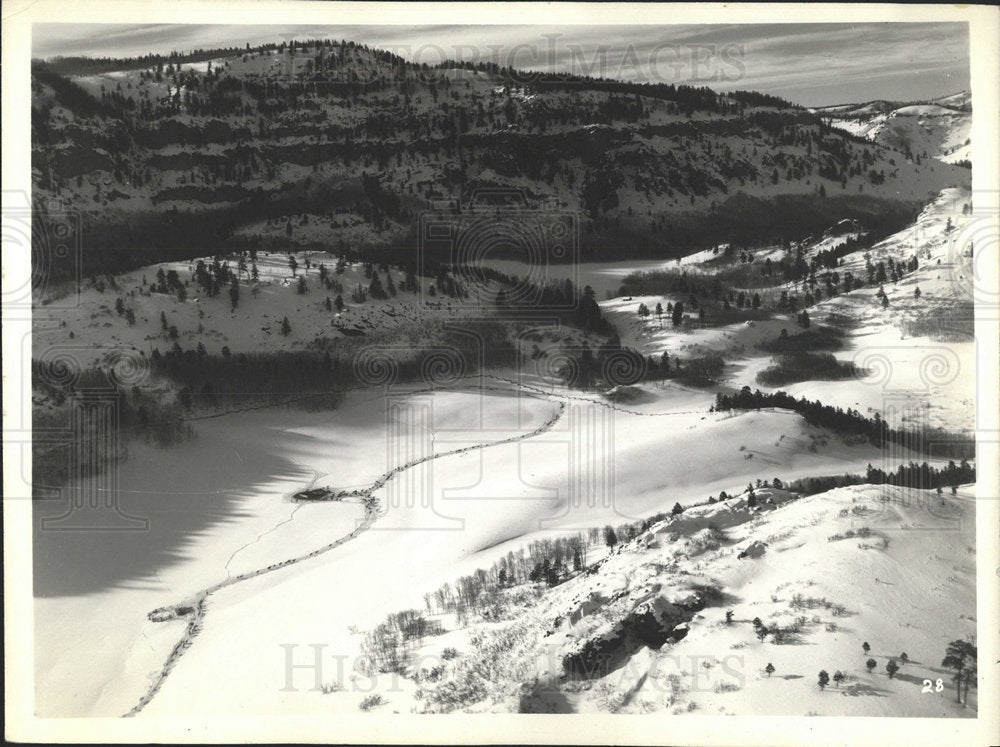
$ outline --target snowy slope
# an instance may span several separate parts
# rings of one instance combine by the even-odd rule
[[[99,359],[105,351],[124,347],[149,355],[155,347],[165,354],[174,342],[161,326],[161,313],[179,331],[177,342],[186,350],[203,343],[208,352],[218,354],[224,345],[234,352],[305,349],[317,337],[344,338],[341,329],[358,330],[369,334],[426,318],[447,318],[458,310],[460,302],[444,297],[434,303],[421,303],[419,295],[408,291],[386,300],[370,298],[359,304],[350,295],[359,284],[367,290],[369,282],[360,264],[350,264],[341,276],[334,273],[336,258],[325,253],[260,253],[257,261],[260,277],[256,294],[248,277],[243,277],[239,305],[233,310],[226,288],[215,297],[204,295],[192,280],[196,258],[186,262],[168,262],[144,267],[114,277],[117,290],[106,287],[101,292],[92,283],[85,284],[72,307],[58,314],[58,323],[39,324],[33,343],[36,355],[53,346],[77,347],[84,366]],[[159,270],[177,270],[182,282],[188,282],[188,298],[182,302],[173,294],[152,293],[149,288]],[[332,277],[342,285],[343,311],[325,309],[326,299],[336,300],[337,292],[326,289],[319,278],[318,263],[325,263]],[[115,299],[120,297],[136,311],[136,325],[130,325],[125,317],[114,312]],[[292,326],[287,337],[280,333],[281,320],[287,316]],[[390,272],[396,285],[401,283],[406,275],[395,268]],[[306,277],[307,293],[298,293],[298,277]],[[287,261],[294,255],[299,265],[294,274]],[[420,281],[425,292],[432,282],[425,278]],[[39,307],[40,317],[48,316],[46,308]],[[306,268],[307,259],[315,264]]]
[[[656,652],[640,652],[607,676],[584,683],[575,698],[578,710],[606,709],[608,688],[631,688],[617,711],[639,713],[667,708],[676,713],[783,715],[953,716],[974,714],[974,700],[966,710],[954,703],[954,684],[938,664],[949,641],[975,632],[974,495],[969,489],[941,501],[928,492],[865,486],[800,499],[726,530],[720,547],[702,552],[688,541],[704,525],[725,526],[730,509],[717,506],[702,510],[702,521],[679,520],[654,531],[657,539],[649,549],[627,546],[606,562],[601,577],[629,578],[630,600],[659,584],[658,596],[676,596],[699,579],[710,579],[725,590],[726,597],[695,614],[682,641]],[[584,576],[553,595],[539,617],[599,588],[599,583]],[[769,636],[763,644],[754,635],[750,620],[759,616],[766,626],[792,626],[802,617],[801,630],[783,645]],[[843,685],[820,691],[815,679],[820,668],[848,675]],[[571,646],[589,627],[581,622],[553,638]],[[767,544],[761,557],[738,559],[737,553],[755,539]],[[910,660],[891,681],[883,667],[906,651]],[[924,678],[945,680],[942,693],[921,693]],[[877,667],[871,674],[865,669],[862,642],[869,641]],[[829,541],[829,537],[868,527],[870,536]],[[667,576],[655,570],[664,565],[677,564]],[[726,625],[723,611],[733,609],[734,623]],[[763,670],[769,662],[776,668],[771,678]],[[680,682],[669,682],[675,672]]]
[[[482,413],[484,426],[462,430],[469,416],[456,420],[480,395],[435,394],[434,451],[526,433],[552,414],[551,404],[562,400],[569,409],[559,416],[552,431],[531,437],[531,449],[513,443],[441,458],[433,462],[433,494],[425,501],[387,490],[377,493],[388,512],[369,530],[340,547],[288,568],[220,590],[209,598],[203,626],[189,653],[180,659],[142,714],[227,713],[238,707],[268,713],[355,711],[362,696],[344,673],[344,691],[327,695],[308,692],[303,686],[287,692],[272,683],[283,681],[282,644],[324,642],[331,656],[342,656],[354,664],[360,640],[351,627],[370,628],[392,610],[422,606],[422,595],[454,577],[457,569],[481,567],[513,547],[562,527],[584,527],[639,518],[678,501],[689,504],[724,489],[732,494],[761,475],[781,472],[782,478],[860,470],[878,454],[869,447],[843,445],[786,413],[752,413],[736,417],[693,415],[650,416],[678,398],[667,390],[632,414],[626,410],[615,414],[614,501],[570,502],[564,430],[577,416],[593,417],[607,410],[602,404],[564,398],[556,391],[551,398],[518,400],[527,419],[512,422],[510,401],[499,397],[482,399],[471,412]],[[327,475],[317,484],[343,485],[337,479],[342,470],[326,465],[327,457],[304,443],[295,458]],[[374,454],[386,443],[376,430],[357,445]],[[219,684],[212,698],[206,699],[190,684],[208,679]],[[289,546],[262,547],[257,563],[286,554]],[[349,409],[329,417],[335,433],[342,418],[358,417],[359,411]],[[408,710],[416,703],[402,704],[392,690],[393,708]],[[308,552],[311,544],[301,537],[294,551]],[[619,577],[612,564],[598,579]],[[535,612],[527,611],[526,630],[533,630]],[[164,594],[161,604],[183,601]],[[282,527],[287,538],[296,534],[294,527]],[[337,679],[333,665],[323,678]],[[741,525],[739,505],[733,526]]]
[[[975,633],[974,490],[969,485],[942,500],[927,492],[862,485],[797,500],[782,491],[760,490],[762,500],[772,494],[778,504],[755,514],[741,498],[688,512],[615,549],[593,574],[583,574],[534,598],[514,603],[503,619],[462,628],[445,616],[443,633],[425,639],[404,675],[351,675],[358,639],[330,625],[342,616],[307,591],[326,588],[332,577],[319,570],[271,589],[260,587],[218,600],[196,656],[184,659],[147,713],[161,715],[182,712],[214,713],[237,707],[281,713],[352,712],[373,692],[383,697],[383,711],[440,710],[444,701],[471,712],[592,712],[738,715],[975,716],[976,694],[971,691],[967,706],[958,705],[949,673],[938,665],[948,641]],[[269,676],[247,651],[271,651],[278,642],[326,642],[324,679],[340,688],[329,694],[308,691],[314,671],[292,676],[292,686],[284,693],[261,686]],[[659,648],[619,642],[621,619],[651,613],[674,619],[679,640]],[[589,672],[567,675],[564,662],[593,640],[618,641],[624,654],[594,662]],[[225,682],[213,702],[195,699],[182,683],[206,675]],[[787,629],[784,641],[758,640],[750,622],[754,618]],[[821,690],[815,682],[819,669],[846,674],[845,680]],[[476,689],[465,684],[481,660],[493,674]],[[298,593],[294,611],[276,608],[267,601]],[[379,599],[421,606],[415,593],[386,599],[380,584]],[[416,682],[419,670],[440,667],[435,680]],[[282,681],[281,656],[274,656],[270,681]],[[901,662],[901,671],[891,680],[884,669],[890,659]],[[299,645],[295,653],[308,663],[308,647]],[[457,648],[457,659],[441,656],[447,646]],[[863,665],[870,656],[877,664],[871,673]],[[725,623],[725,609],[734,611],[732,624]],[[762,542],[748,558],[738,554]],[[763,671],[769,662],[776,668],[770,677]]]
[[[821,300],[807,310],[815,325],[846,317],[852,320],[852,328],[845,331],[843,349],[835,353],[838,359],[869,370],[862,378],[843,381],[812,381],[772,387],[756,383],[756,374],[771,364],[771,355],[757,346],[775,339],[783,328],[793,333],[797,327],[794,315],[777,314],[771,319],[703,328],[673,327],[668,314],[643,318],[635,312],[641,303],[651,310],[678,301],[688,304],[687,293],[612,298],[601,303],[603,311],[620,332],[623,343],[654,357],[666,350],[671,356],[689,359],[710,352],[720,353],[728,364],[720,384],[786,391],[837,406],[855,408],[867,413],[884,411],[888,404],[905,405],[913,422],[960,431],[973,428],[974,343],[971,338],[971,302],[974,292],[970,242],[984,230],[989,218],[966,210],[972,203],[972,191],[958,187],[942,191],[916,218],[913,224],[867,249],[846,254],[835,270],[863,278],[866,262],[918,256],[919,267],[898,281],[883,284],[890,305],[883,309],[877,296],[879,286],[869,286]],[[714,255],[698,252],[680,264],[690,274],[710,274],[720,268]],[[835,247],[856,233],[820,237],[802,246],[805,258]],[[786,251],[782,249],[756,249],[754,262],[778,261]],[[791,282],[760,290],[761,294],[781,292],[802,293],[802,285]]]
[[[827,119],[831,125],[849,133],[916,156],[937,158],[947,163],[971,160],[971,100],[968,92],[961,92],[929,102],[901,105],[888,102],[874,102],[862,105],[841,105],[813,110]]]

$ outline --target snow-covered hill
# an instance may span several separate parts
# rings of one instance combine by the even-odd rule
[[[85,272],[77,283],[55,277],[35,294],[32,335],[34,423],[56,431],[69,420],[78,381],[108,375],[130,428],[95,470],[114,468],[118,498],[157,525],[143,536],[36,533],[36,701],[43,716],[146,716],[456,711],[951,717],[975,716],[977,692],[959,705],[952,674],[940,663],[949,642],[975,635],[975,487],[970,442],[974,427],[973,269],[985,220],[971,193],[968,95],[927,102],[872,102],[808,111],[765,95],[590,80],[514,86],[495,68],[420,70],[378,49],[323,42],[191,55],[175,62],[62,60],[34,66],[33,179],[37,204],[61,204],[86,216]],[[574,218],[579,244],[534,264],[503,237],[509,225],[538,223],[504,202],[514,193]],[[448,242],[469,212],[462,200],[483,192],[506,195],[489,205],[482,246],[471,241],[472,274],[449,249],[426,257],[422,218],[444,219]],[[930,490],[864,483],[914,463],[968,477]],[[458,333],[494,361],[466,368],[412,356],[442,349]],[[511,301],[523,276],[551,281],[539,306]],[[37,517],[56,518],[87,475],[35,508]],[[305,413],[285,408],[305,391],[330,396]],[[159,424],[189,430],[155,445]]]
[[[840,105],[820,108],[813,110],[834,127],[902,152],[911,158],[935,158],[946,163],[971,162],[971,131],[972,111],[970,94],[965,91],[923,103],[902,104],[882,101],[856,105]]]
[[[925,456],[833,433],[786,410],[709,412],[715,393],[751,385],[771,354],[755,348],[797,324],[793,314],[770,307],[753,325],[679,326],[636,314],[636,304],[689,300],[668,294],[605,300],[601,307],[628,346],[689,361],[710,351],[723,356],[725,367],[715,383],[697,388],[675,378],[638,384],[627,398],[567,389],[543,354],[476,381],[416,391],[376,389],[350,393],[338,411],[280,419],[230,415],[175,452],[140,445],[118,471],[121,493],[167,500],[237,484],[238,515],[197,526],[193,534],[149,502],[161,523],[156,552],[172,554],[156,568],[142,547],[106,540],[120,558],[135,556],[136,576],[89,596],[48,596],[38,601],[39,699],[45,714],[114,715],[137,709],[140,715],[355,712],[362,706],[403,712],[433,710],[952,716],[975,714],[976,694],[959,707],[949,673],[938,665],[949,642],[974,632],[974,484],[953,495],[885,486],[855,486],[804,497],[757,482],[863,473],[869,463],[890,468]],[[363,265],[346,263],[339,274],[346,310],[329,309],[316,263],[336,260],[300,251],[257,255],[257,295],[244,286],[236,310],[225,295],[200,295],[189,262],[159,264],[85,284],[75,308],[41,316],[34,341],[37,352],[75,345],[86,362],[101,362],[116,345],[145,351],[174,343],[235,354],[351,344],[353,329],[373,338],[481,312],[474,302],[440,297],[439,308],[416,304],[413,292],[354,304],[348,290],[367,281]],[[785,390],[870,415],[886,411],[887,380],[905,426],[971,427],[971,342],[942,341],[922,322],[930,315],[966,331],[968,244],[976,219],[967,189],[947,189],[906,229],[838,258],[837,271],[863,277],[869,262],[917,257],[919,267],[883,284],[889,307],[877,301],[877,283],[819,299],[806,308],[817,325],[853,318],[838,356],[871,371],[857,379],[792,383]],[[427,606],[426,595],[541,541],[578,534],[587,537],[587,571],[556,585],[521,582],[507,589],[501,611],[484,619]],[[668,266],[697,278],[731,278],[734,266],[820,256],[862,236],[864,225],[838,220],[822,235],[777,248],[701,251]],[[410,645],[403,672],[369,678],[360,662],[366,635],[391,613],[424,609],[432,629]],[[325,485],[378,503],[377,517],[355,503],[294,503],[298,489]],[[294,670],[286,688],[285,645],[296,661],[323,645],[325,691],[310,691],[313,673]],[[669,512],[675,503],[681,510],[607,549],[599,530]],[[149,292],[161,269],[190,282],[186,294]],[[51,553],[69,553],[85,575],[94,547],[69,543]],[[771,280],[764,292],[802,295],[811,282]],[[861,353],[888,349],[889,378]],[[547,356],[569,343],[564,339],[536,338]],[[931,370],[921,361],[930,346],[947,358]],[[908,659],[891,679],[884,664],[905,652]],[[818,670],[846,675],[821,691]],[[176,620],[148,613],[177,608],[188,610]],[[758,616],[769,630],[760,642],[750,621]],[[392,268],[379,276],[400,285],[406,275]],[[756,483],[757,507],[750,507],[744,486]],[[216,682],[211,699],[191,683]],[[292,323],[287,336],[273,328],[286,315]],[[114,310],[118,297],[136,318]]]
[[[777,339],[782,330],[801,331],[793,312],[769,314],[767,318],[701,327],[694,323],[699,311],[689,307],[690,294],[683,292],[618,297],[600,303],[606,316],[617,327],[624,344],[657,358],[666,350],[671,357],[689,360],[711,353],[720,354],[728,365],[718,380],[730,385],[783,391],[870,413],[883,411],[891,398],[895,407],[903,407],[911,424],[967,431],[974,426],[974,343],[972,337],[973,264],[974,241],[989,217],[974,214],[971,190],[956,188],[945,190],[919,214],[913,224],[868,247],[842,254],[834,269],[840,277],[866,278],[868,264],[917,258],[917,268],[895,282],[890,279],[830,296],[823,281],[833,270],[818,271],[811,282],[771,281],[764,287],[747,287],[747,297],[756,292],[770,300],[783,293],[800,300],[806,292],[822,296],[806,309],[814,325],[847,326],[834,354],[841,362],[852,362],[869,371],[843,381],[816,381],[770,386],[757,381],[756,376],[771,363],[771,354],[761,347]],[[791,251],[779,246],[743,252],[753,260],[749,265],[732,256],[700,252],[664,267],[710,284],[713,275],[738,270],[747,278],[760,283],[759,268],[764,261],[778,262]],[[858,236],[857,227],[845,224],[826,235],[798,244],[806,260]],[[667,310],[661,316],[636,314],[641,304],[651,311],[681,302],[693,323],[675,327]],[[708,310],[708,318],[719,312],[720,298],[701,296],[700,306]],[[884,291],[888,305],[880,303],[880,291]]]
[[[459,204],[488,191],[516,192],[530,207],[552,205],[581,214],[579,241],[595,259],[668,253],[676,257],[685,244],[708,246],[727,240],[725,225],[710,213],[739,194],[761,201],[746,210],[778,212],[784,223],[817,227],[825,218],[816,198],[864,194],[894,201],[917,202],[962,177],[960,168],[899,160],[890,150],[858,142],[822,125],[819,117],[786,101],[747,92],[721,94],[683,86],[641,86],[582,78],[570,84],[540,80],[518,86],[493,69],[419,69],[390,54],[358,45],[324,43],[230,52],[210,60],[108,61],[97,71],[79,61],[36,62],[32,81],[33,183],[37,205],[55,203],[86,218],[84,273],[125,270],[167,258],[189,257],[209,243],[234,248],[325,248],[391,251],[408,258],[415,252],[417,217],[434,203]],[[745,234],[754,223],[737,221]]]
[[[525,634],[539,667],[523,689],[498,683],[497,694],[507,686],[508,698],[481,707],[547,711],[560,701],[574,711],[652,712],[730,715],[975,716],[974,699],[965,707],[957,703],[950,673],[938,666],[948,641],[975,634],[974,494],[969,488],[941,500],[929,492],[867,486],[842,489],[767,506],[759,514],[745,508],[745,496],[667,519],[636,539],[615,549],[594,575],[584,575],[547,594],[528,614]],[[594,647],[594,640],[609,641],[612,654],[587,660],[592,670],[569,677],[557,664]],[[656,651],[641,644],[643,620],[655,621],[674,643]],[[843,672],[845,679],[823,690],[816,684],[818,671]],[[460,661],[446,666],[445,678],[465,672]],[[750,621],[757,617],[770,632],[760,639]],[[884,668],[891,659],[900,664],[900,672],[891,679]],[[498,631],[484,632],[485,646],[502,637]],[[924,680],[943,683],[943,689],[925,688]],[[864,663],[871,657],[877,665],[869,672]],[[759,491],[761,501],[776,491]],[[726,623],[725,610],[732,610],[732,623]]]
[[[938,665],[949,641],[975,633],[974,486],[962,486],[955,495],[881,486],[855,486],[804,498],[775,487],[756,487],[754,508],[737,482],[785,468],[766,453],[787,447],[788,415],[761,413],[718,423],[757,452],[751,461],[743,451],[694,442],[687,448],[705,458],[695,466],[660,434],[676,431],[678,445],[701,436],[681,419],[621,414],[622,433],[635,449],[618,449],[615,468],[621,499],[609,514],[579,506],[568,515],[583,527],[650,506],[705,494],[682,480],[715,465],[732,497],[661,520],[608,552],[601,539],[587,550],[592,569],[554,587],[521,583],[504,592],[497,613],[471,612],[468,622],[424,604],[440,584],[518,553],[530,539],[561,536],[551,528],[539,531],[535,519],[562,511],[543,497],[564,479],[549,436],[539,435],[529,457],[513,444],[435,460],[433,494],[425,503],[393,501],[391,491],[378,493],[390,508],[382,521],[339,549],[308,559],[314,536],[306,533],[294,549],[306,558],[299,564],[213,592],[190,654],[180,657],[142,715],[220,714],[239,707],[262,713],[357,712],[360,703],[378,694],[381,711],[433,710],[818,715],[966,716],[975,714],[975,692],[965,708],[957,704],[949,673]],[[402,673],[366,675],[361,657],[364,634],[391,612],[414,607],[435,626],[409,646]],[[856,469],[823,448],[802,474]],[[273,541],[256,548],[251,568],[283,558],[288,547]],[[287,670],[285,645],[297,664],[309,663],[313,645],[320,647],[320,670]],[[847,677],[822,692],[815,681],[821,668]],[[211,700],[198,696],[189,683],[209,679],[219,684]],[[318,454],[304,442],[294,448],[295,459],[319,466]],[[486,403],[487,425],[510,409],[499,398]],[[311,506],[304,506],[281,531],[287,537],[301,521],[310,524]],[[470,470],[492,475],[491,481],[468,488]],[[147,622],[143,635],[156,641],[164,624]],[[664,484],[635,490],[652,478],[651,457]],[[450,395],[442,408],[467,407],[462,395]],[[768,629],[763,642],[754,635],[754,617]],[[514,475],[531,469],[533,492]],[[890,680],[884,667],[893,658],[902,669]],[[545,415],[539,412],[521,427],[525,433]],[[134,665],[149,658],[135,646]],[[317,676],[327,692],[312,690]],[[121,703],[126,690],[103,706]]]

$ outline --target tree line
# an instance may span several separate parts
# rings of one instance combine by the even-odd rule
[[[856,410],[823,405],[819,400],[811,401],[804,397],[797,399],[783,391],[764,393],[759,390],[753,391],[745,385],[740,392],[732,394],[718,393],[711,411],[756,410],[767,408],[781,408],[799,413],[809,424],[827,428],[842,435],[863,435],[875,446],[893,443],[930,455],[965,457],[972,458],[975,454],[975,441],[969,437],[951,434],[934,429],[915,431],[890,428],[877,411],[873,418],[867,418]]]
[[[787,483],[785,487],[790,491],[807,495],[813,495],[841,487],[864,484],[887,485],[919,489],[937,489],[940,493],[944,487],[954,488],[959,485],[976,482],[976,469],[964,457],[957,466],[952,459],[944,468],[937,468],[925,462],[901,464],[894,470],[886,470],[868,465],[865,474],[849,474],[802,478]]]
[[[64,484],[69,479],[96,474],[127,456],[129,441],[138,440],[164,447],[173,445],[190,437],[192,432],[180,404],[128,382],[130,374],[119,375],[114,367],[95,365],[79,370],[65,366],[62,362],[31,359],[32,390],[52,403],[50,408],[35,407],[31,410],[35,432],[62,431],[67,433],[65,441],[53,443],[42,438],[32,440],[32,472],[35,491]],[[114,416],[111,420],[112,430],[108,432],[103,421],[74,421],[70,409],[87,401],[78,397],[85,390],[96,390],[113,394],[110,405]],[[74,422],[82,423],[83,431],[69,431]],[[74,450],[79,458],[75,465],[70,458]],[[136,363],[136,370],[141,370],[143,365]],[[75,471],[70,475],[71,464]]]

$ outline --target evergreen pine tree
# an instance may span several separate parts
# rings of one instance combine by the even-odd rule
[[[610,526],[606,526],[603,531],[605,544],[610,548],[614,547],[618,542],[617,536],[615,530]]]
[[[673,307],[671,317],[672,315],[672,323],[674,327],[680,326],[682,322],[684,309],[683,305],[679,300]]]

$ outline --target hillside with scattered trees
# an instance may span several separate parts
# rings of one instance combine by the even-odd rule
[[[85,276],[201,254],[207,248],[326,248],[399,262],[412,258],[421,239],[421,217],[431,211],[454,222],[476,197],[505,190],[520,195],[511,208],[543,216],[568,211],[582,258],[671,255],[725,241],[755,244],[803,235],[845,217],[865,219],[869,226],[913,210],[941,187],[968,179],[968,170],[930,159],[918,164],[903,153],[830,127],[824,118],[775,97],[745,92],[718,94],[706,88],[534,74],[488,65],[443,63],[435,67],[411,64],[389,53],[352,43],[324,40],[117,60],[70,58],[34,62],[32,69],[32,170],[35,204],[80,216],[87,229],[73,239],[82,246]]]

